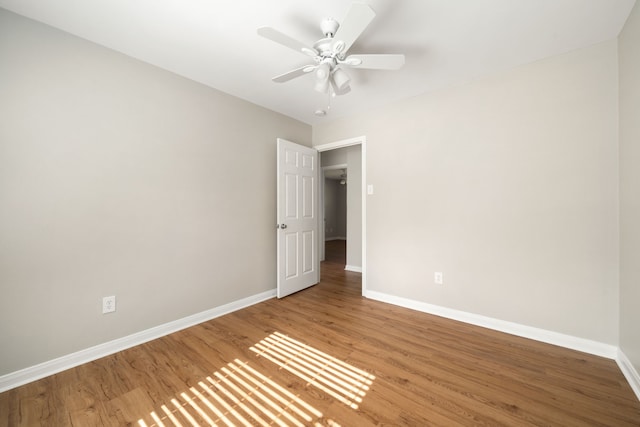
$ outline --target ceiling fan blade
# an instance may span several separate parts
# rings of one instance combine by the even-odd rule
[[[257,30],[258,35],[273,41],[287,47],[312,57],[318,56],[318,51],[299,41],[294,39],[289,36],[269,27],[262,27]]]
[[[316,65],[307,65],[296,69],[295,69],[281,75],[272,78],[272,81],[280,83],[286,82],[295,78],[299,77],[316,69]]]
[[[332,43],[332,49],[335,51],[338,46],[338,52],[346,52],[366,28],[375,17],[376,15],[372,8],[365,4],[359,3],[353,3],[345,18],[334,36],[334,39]]]
[[[346,58],[341,63],[353,68],[387,70],[396,70],[401,68],[405,62],[405,56],[402,54],[364,54],[362,55],[351,55]]]

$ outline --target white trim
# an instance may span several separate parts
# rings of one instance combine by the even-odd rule
[[[344,269],[345,270],[349,271],[362,273],[362,267],[356,266],[346,265]]]
[[[362,215],[362,229],[361,266],[362,277],[361,277],[362,295],[365,295],[367,291],[367,271],[366,267],[367,259],[367,226],[366,217],[367,195],[366,162],[366,136],[361,136],[361,163],[362,175],[361,179]]]
[[[0,376],[0,393],[80,365],[164,336],[172,333],[261,302],[275,297],[276,293],[275,289],[239,300],[170,322],[139,332],[82,350],[14,372]]]
[[[327,166],[323,166],[322,169],[323,171],[332,170],[348,169],[348,164],[344,163],[346,164],[340,164]]]
[[[319,199],[318,204],[318,236],[319,234],[318,243],[318,249],[319,253],[317,267],[320,272],[320,263],[324,261],[326,256],[325,251],[325,245],[321,243],[324,242],[326,238],[325,227],[326,229],[325,218],[325,184],[326,178],[324,169],[322,169],[322,177],[319,181],[318,186]],[[319,162],[321,162],[321,156],[319,152],[318,153]]]
[[[361,137],[356,137],[338,141],[319,145],[312,147],[321,152],[341,148],[347,147],[355,145],[362,144],[366,142],[366,136],[359,136]]]
[[[573,336],[488,317],[435,305],[378,292],[374,291],[368,291],[365,297],[411,309],[483,327],[555,345],[611,359],[616,359],[619,350],[616,346]]]
[[[621,349],[618,349],[616,361],[623,374],[634,392],[639,401],[640,399],[640,375],[634,367],[630,360],[626,356]]]

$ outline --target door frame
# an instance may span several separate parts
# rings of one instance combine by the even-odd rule
[[[367,291],[367,279],[366,234],[366,201],[368,185],[366,179],[366,136],[360,136],[351,138],[313,146],[319,153],[336,149],[357,145],[361,145],[361,168],[362,172],[361,183],[362,232],[362,240],[361,244],[362,256],[362,295],[366,297]],[[318,213],[317,217],[319,222],[318,227],[322,230],[322,241],[319,241],[319,245],[324,245],[324,224],[320,222],[324,217],[323,211],[324,207],[319,204],[318,209],[322,211]],[[320,247],[318,249],[320,254]]]

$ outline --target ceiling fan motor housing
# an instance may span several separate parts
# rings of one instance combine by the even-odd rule
[[[333,58],[337,56],[336,53],[332,49],[332,44],[334,39],[330,38],[324,38],[319,40],[313,45],[314,49],[318,52],[318,59],[320,60],[328,58]]]
[[[339,27],[339,24],[335,19],[331,18],[325,18],[321,23],[321,30],[324,35],[328,38],[332,38],[336,33]]]

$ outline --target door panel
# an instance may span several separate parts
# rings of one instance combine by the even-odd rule
[[[318,156],[316,150],[278,138],[278,194],[277,198],[278,214],[278,277],[277,294],[280,298],[313,285],[319,281],[318,239],[317,201],[318,169]]]
[[[314,249],[316,246],[314,236],[312,232],[307,231],[302,233],[303,246],[303,250],[302,259],[303,260],[302,271],[306,274],[312,272],[313,268],[314,256]]]
[[[314,185],[315,183],[313,177],[303,176],[302,179],[302,187],[303,185],[302,194],[303,198],[302,202],[303,208],[302,216],[306,219],[314,219],[314,213],[315,205],[314,201],[317,196],[314,190]]]
[[[286,186],[285,191],[286,203],[286,208],[285,219],[298,219],[298,187],[298,177],[293,174],[285,174]]]
[[[286,233],[284,238],[286,247],[285,251],[286,255],[285,266],[286,264],[286,274],[285,278],[288,279],[294,278],[298,276],[297,254],[298,252],[297,246],[298,240],[296,233]]]

